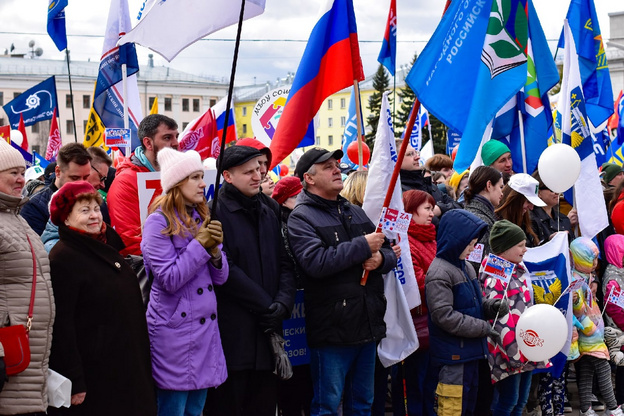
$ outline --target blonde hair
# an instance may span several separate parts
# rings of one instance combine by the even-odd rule
[[[340,194],[350,202],[355,205],[362,206],[367,182],[368,171],[355,171],[348,176],[344,183],[343,189]]]

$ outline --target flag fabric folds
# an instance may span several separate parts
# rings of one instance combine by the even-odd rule
[[[378,62],[386,67],[392,76],[395,76],[396,66],[396,49],[397,27],[396,0],[391,0],[387,23],[381,50],[378,57]]]
[[[346,163],[351,169],[357,169],[357,161],[352,161],[349,159],[347,149],[352,142],[357,141],[357,118],[356,111],[355,88],[351,88],[351,92],[348,110],[348,114],[342,141],[342,150],[344,155],[340,163]],[[359,110],[361,114],[361,108]]]
[[[205,36],[238,22],[242,3],[240,0],[181,0],[175,1],[147,0],[143,8],[146,12],[142,13],[138,24],[124,36],[120,40],[120,45],[132,42],[146,47],[161,55],[170,62],[174,58],[185,48]],[[264,13],[265,0],[246,0],[244,18],[248,19]]]
[[[158,107],[159,109],[158,102],[158,97],[154,97],[154,100],[151,107],[149,114],[158,114]]]
[[[382,364],[387,367],[401,361],[418,348],[419,344],[409,310],[421,304],[420,294],[414,273],[407,235],[402,235],[384,230],[387,239],[394,240],[401,248],[401,256],[397,261],[397,268],[386,275],[384,279],[385,295],[387,299],[387,308],[384,318],[387,329],[385,338],[381,340],[378,349],[379,358]],[[385,196],[388,189],[393,170],[398,158],[391,121],[392,117],[388,102],[388,96],[389,92],[385,92],[382,99],[379,122],[372,156],[369,168],[368,178],[362,207],[371,221],[376,225],[379,221]],[[401,183],[397,181],[390,205],[391,209],[403,210]]]
[[[45,159],[49,161],[55,161],[58,154],[58,152],[62,145],[62,141],[60,131],[58,127],[57,119],[56,114],[56,109],[54,109],[55,115],[52,119],[48,141],[45,155]]]
[[[410,144],[416,151],[420,151],[422,147],[422,129],[427,126],[429,126],[429,119],[428,112],[422,104],[419,108],[418,118],[416,117],[411,133],[409,137]],[[402,140],[405,140],[407,131],[403,131]],[[411,111],[413,111],[413,107],[409,114],[411,118]],[[431,134],[428,136],[432,137]]]
[[[613,93],[607,60],[594,4],[594,0],[571,0],[566,18],[569,23],[575,45],[575,51],[578,56],[580,73],[588,116],[594,126],[598,126],[608,119],[613,112]],[[566,45],[563,30],[557,48],[562,48]]]
[[[20,122],[20,117],[23,117],[25,126],[30,126],[40,121],[52,119],[53,115],[53,111],[57,106],[57,95],[55,81],[55,77],[52,76],[24,92],[3,106],[3,108],[8,117],[12,129],[17,129]]]
[[[66,30],[65,13],[64,9],[68,4],[68,0],[49,0],[47,20],[47,32],[60,52],[67,48],[67,39]]]
[[[523,262],[530,274],[533,287],[533,292],[536,304],[545,303],[557,307],[565,316],[568,327],[568,337],[560,352],[551,359],[554,368],[543,370],[553,372],[555,376],[560,375],[564,368],[571,344],[572,312],[572,306],[571,297],[566,290],[572,281],[572,276],[570,268],[569,250],[567,233],[559,232],[550,241],[543,245],[535,248],[529,248],[523,258]]]
[[[10,132],[11,130],[10,125],[6,125],[4,126],[0,126],[0,139],[5,141],[10,144],[11,140],[10,139]]]
[[[273,156],[271,168],[278,164],[292,152],[303,139],[310,124],[323,102],[328,96],[364,79],[363,69],[359,51],[356,23],[352,0],[326,0],[320,11],[320,16],[312,31],[297,71],[285,106],[270,147]]]
[[[29,149],[29,145],[26,132],[25,125],[22,114],[20,114],[20,119],[17,130],[21,132],[22,136],[22,141],[21,146],[24,150],[28,151]]]
[[[141,144],[137,132],[139,122],[143,119],[136,76],[139,68],[136,52],[134,44],[128,44],[116,47],[119,36],[129,31],[131,27],[127,0],[112,0],[110,7],[98,77],[96,83],[94,95],[93,108],[104,127],[109,128],[124,128],[124,103],[122,79],[122,65],[126,63],[127,71],[127,95],[129,127],[131,131],[132,150]],[[96,120],[90,116],[87,131],[91,131],[98,125]]]
[[[581,172],[574,186],[574,204],[577,209],[581,234],[591,239],[609,225],[607,213],[594,154],[592,133],[590,128],[579,68],[579,62],[570,28],[566,19],[564,25],[565,42],[563,71],[561,88],[554,127],[558,140],[573,147],[577,152],[581,160]]]
[[[96,111],[92,107],[90,111],[85,130],[85,136],[82,144],[86,147],[92,147],[90,146],[106,148],[104,140],[104,134],[105,128]]]
[[[219,139],[219,147],[223,134],[223,130],[225,127],[225,118],[227,107],[227,96],[220,100],[214,105],[213,109],[217,127],[217,135]],[[230,111],[228,122],[226,137],[226,144],[233,142],[237,140],[237,135],[235,117],[234,106],[231,104]]]
[[[527,82],[527,56],[528,26],[527,5],[531,0],[466,0],[452,2],[433,35],[406,78],[407,83],[427,109],[445,124],[462,135],[454,165],[457,172],[463,172],[470,166],[474,159],[487,126],[497,113]]]
[[[624,96],[621,90],[616,105],[617,118],[618,120],[616,126],[617,143],[620,145],[624,144]]]

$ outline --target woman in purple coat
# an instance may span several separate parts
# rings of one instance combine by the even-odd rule
[[[160,150],[157,157],[161,168],[161,181],[163,195],[154,201],[151,207],[152,213],[145,221],[141,246],[146,269],[154,276],[147,313],[147,320],[151,351],[153,376],[157,389],[158,415],[183,416],[201,415],[208,388],[219,386],[227,377],[226,365],[217,322],[217,307],[214,286],[223,284],[227,279],[229,268],[220,245],[223,239],[220,221],[211,221],[204,195],[203,168],[199,154],[194,151],[183,153],[167,148]]]

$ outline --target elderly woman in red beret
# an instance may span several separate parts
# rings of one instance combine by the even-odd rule
[[[156,415],[156,404],[152,378],[148,334],[143,302],[136,275],[118,252],[125,246],[118,234],[102,220],[100,209],[102,197],[87,181],[66,183],[50,200],[50,220],[58,226],[60,239],[50,252],[51,277],[56,303],[56,319],[54,324],[50,367],[72,381],[71,408],[50,409],[48,414],[89,415]]]

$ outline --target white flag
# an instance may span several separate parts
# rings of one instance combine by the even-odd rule
[[[238,22],[241,8],[242,0],[148,0],[144,8],[146,12],[141,18],[138,24],[128,33],[120,39],[119,44],[133,42],[146,47],[158,53],[170,62],[184,49],[201,38]],[[265,0],[247,0],[245,4],[244,20],[263,14],[265,6]]]
[[[387,307],[384,319],[386,323],[386,337],[382,339],[378,347],[378,353],[381,363],[387,367],[403,360],[418,348],[419,344],[409,310],[421,304],[420,294],[414,273],[407,235],[396,234],[388,231],[384,231],[385,236],[392,240],[396,240],[401,249],[401,256],[397,261],[397,268],[386,275],[384,282],[385,295],[387,299]],[[383,203],[397,159],[397,154],[391,122],[392,116],[390,111],[386,92],[383,96],[381,106],[380,115],[375,144],[369,168],[368,178],[363,205],[363,209],[374,224],[378,223],[382,211]],[[404,211],[400,180],[398,179],[389,208]]]

